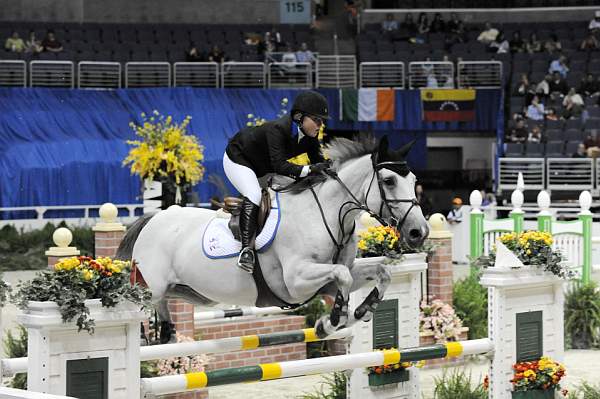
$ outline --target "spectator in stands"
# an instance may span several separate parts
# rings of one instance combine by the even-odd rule
[[[226,60],[225,59],[226,57],[224,52],[220,49],[218,45],[214,45],[208,55],[207,59],[211,62],[221,63]]]
[[[35,30],[34,32],[33,30],[29,32],[29,38],[25,43],[25,50],[28,54],[29,53],[37,54],[43,51],[43,47],[40,42],[36,37]]]
[[[588,97],[596,96],[600,95],[600,88],[598,87],[598,83],[590,72],[581,80],[577,91],[582,95]]]
[[[544,48],[546,51],[550,53],[559,52],[563,49],[561,43],[557,37],[556,34],[552,34],[548,40],[544,43]]]
[[[454,34],[459,33],[459,26],[462,24],[463,26],[462,30],[464,30],[464,25],[460,19],[458,17],[457,13],[453,12],[451,15],[450,19],[446,25],[446,31],[451,34]]]
[[[548,72],[554,74],[552,73],[558,72],[561,76],[562,78],[566,78],[567,75],[569,71],[569,69],[567,65],[567,60],[565,56],[561,55],[556,59],[551,62],[549,68]]]
[[[581,43],[579,49],[584,51],[589,50],[596,50],[600,48],[599,42],[598,41],[594,35],[590,33]]]
[[[408,39],[413,37],[416,35],[418,28],[415,22],[414,21],[413,16],[411,13],[407,13],[405,16],[404,22],[400,25],[401,35]]]
[[[431,23],[429,27],[429,32],[434,33],[438,33],[445,32],[446,29],[445,24],[440,13],[438,12],[439,13],[435,13],[434,18]]]
[[[438,82],[436,77],[433,71],[429,71],[426,76],[427,78],[426,83],[426,87],[431,88],[438,88]]]
[[[422,35],[428,33],[429,31],[429,22],[427,14],[425,12],[421,12],[419,15],[417,25],[417,33]]]
[[[568,93],[564,98],[562,103],[564,108],[562,117],[565,119],[576,118],[580,117],[584,107],[584,102],[581,96],[576,92],[575,88],[571,88]]]
[[[518,143],[524,143],[528,137],[528,134],[524,119],[521,119],[516,122],[515,126],[511,129],[507,138],[507,142]]]
[[[554,98],[558,97],[562,97],[568,93],[568,87],[565,81],[561,76],[559,72],[555,72],[552,74],[552,78],[549,83],[549,87],[550,95]]]
[[[544,105],[540,100],[538,96],[534,96],[531,103],[527,109],[526,115],[528,119],[539,121],[544,119],[545,112]]]
[[[308,49],[308,47],[307,43],[303,42],[304,43],[301,43],[300,49],[296,52],[296,56],[297,62],[308,62],[312,63],[316,61],[316,59],[312,51]]]
[[[462,199],[458,197],[457,197],[452,200],[452,208],[448,214],[446,218],[448,223],[451,224],[457,224],[462,222],[463,217],[462,208]]]
[[[555,121],[560,119],[556,112],[556,110],[552,107],[547,108],[547,109],[545,117],[546,117],[546,120],[550,120]]]
[[[11,35],[5,42],[5,50],[12,52],[16,52],[19,53],[24,51],[25,49],[25,44],[23,40],[17,31],[13,31]]]
[[[493,28],[490,22],[486,22],[484,31],[481,32],[477,39],[480,42],[484,44],[488,45],[494,41],[497,37],[499,33],[498,29]]]
[[[422,184],[417,184],[415,187],[416,198],[420,206],[420,208],[426,219],[431,215],[432,209],[432,205],[431,201],[428,196],[424,192]]]
[[[595,13],[595,17],[591,20],[588,26],[590,33],[595,34],[599,33],[600,31],[600,11],[596,11]]]
[[[585,143],[582,143],[578,144],[576,152],[572,154],[571,158],[587,158],[587,154],[585,145],[583,144]]]
[[[550,89],[550,84],[552,80],[552,75],[548,74],[547,74],[543,80],[537,84],[536,88],[535,89],[535,93],[541,98],[545,98],[549,96],[551,92]]]
[[[510,50],[510,46],[509,42],[505,38],[503,32],[500,32],[497,36],[495,40],[490,43],[488,48],[491,52],[499,54],[504,54],[509,52]]]
[[[61,43],[57,40],[53,31],[49,30],[45,38],[42,42],[41,44],[44,49],[44,51],[53,52],[57,53],[63,51],[63,47]]]
[[[526,51],[526,45],[522,38],[521,37],[520,31],[515,31],[514,33],[513,31],[513,36],[509,43],[510,45],[510,49],[511,53],[524,52]]]
[[[521,74],[519,82],[518,82],[513,91],[513,96],[526,96],[531,90],[532,92],[532,84],[530,84],[528,77],[526,73],[522,73],[524,74]]]
[[[531,54],[535,53],[543,51],[542,50],[542,43],[538,40],[536,32],[532,32],[529,39],[526,44],[526,48],[527,52]]]
[[[297,61],[296,53],[290,45],[288,45],[285,52],[282,55],[282,62],[287,63],[296,63]]]
[[[205,61],[205,58],[201,51],[198,50],[198,49],[193,42],[191,46],[186,53],[186,61],[189,62],[200,62]]]
[[[594,149],[600,148],[600,141],[598,135],[597,130],[593,129],[595,130],[591,130],[589,135],[588,135],[584,141],[584,145],[586,150],[590,148],[596,148]]]
[[[265,42],[267,46],[267,49],[272,48],[271,52],[272,51],[279,51],[283,46],[283,42],[281,36],[281,34],[277,31],[275,27],[273,27],[271,31],[265,33]]]
[[[394,15],[390,13],[387,13],[385,19],[382,23],[382,31],[386,33],[396,31],[398,28],[398,22],[394,19]]]
[[[531,131],[528,136],[527,141],[529,143],[541,143],[542,141],[542,135],[540,127],[536,125],[534,125]]]
[[[463,21],[459,21],[457,27],[451,32],[445,35],[445,47],[447,51],[451,51],[451,47],[455,44],[460,43],[464,43],[468,41],[467,35],[465,29]]]

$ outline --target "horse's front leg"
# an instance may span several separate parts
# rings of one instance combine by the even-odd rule
[[[391,272],[388,266],[381,264],[358,266],[354,265],[350,270],[353,278],[352,292],[358,289],[370,281],[375,281],[376,285],[358,307],[354,311],[349,314],[347,326],[353,325],[356,321],[361,320],[366,322],[370,321],[378,305],[383,299],[385,293],[391,281]]]
[[[333,307],[330,314],[321,317],[317,322],[315,326],[317,335],[321,338],[331,334],[345,325],[348,319],[348,304],[349,296],[353,282],[352,276],[347,266],[340,264],[330,264],[320,263],[300,262],[295,264],[297,266],[283,273],[287,289],[292,297],[299,298],[309,298],[318,290],[328,284],[334,282],[337,286],[337,291]]]

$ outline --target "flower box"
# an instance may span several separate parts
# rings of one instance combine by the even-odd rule
[[[404,382],[409,381],[410,377],[409,370],[402,368],[400,368],[391,372],[378,374],[376,373],[370,373],[368,376],[368,382],[369,386],[379,386]]]
[[[536,390],[520,391],[516,391],[511,392],[513,399],[555,399],[555,389],[549,389],[547,390]]]

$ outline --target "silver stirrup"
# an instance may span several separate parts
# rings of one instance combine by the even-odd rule
[[[238,259],[237,264],[239,268],[248,273],[253,273],[255,261],[255,255],[254,251],[250,248],[244,248],[240,253]],[[246,254],[248,252],[250,252],[251,257],[254,262],[250,263],[246,263],[241,261],[242,260],[242,256]]]

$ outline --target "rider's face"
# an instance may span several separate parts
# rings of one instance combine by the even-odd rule
[[[317,137],[320,127],[323,123],[323,120],[317,117],[311,116],[306,116],[303,120],[302,126],[304,134],[305,134],[311,137]]]

